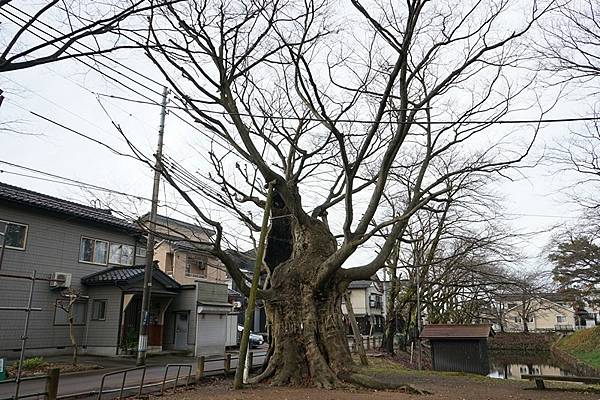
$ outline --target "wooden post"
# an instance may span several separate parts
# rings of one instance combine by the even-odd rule
[[[368,335],[366,339],[367,344],[366,348],[369,349],[370,349],[370,338]]]
[[[197,358],[197,363],[196,378],[196,382],[199,382],[203,377],[205,365],[205,356],[201,356]]]
[[[47,377],[45,390],[47,394],[46,395],[47,400],[57,400],[58,387],[59,383],[60,369],[56,368],[48,370],[48,375]]]
[[[224,370],[225,374],[228,374],[230,372],[231,360],[231,355],[232,354],[228,353],[225,355],[224,362]]]
[[[543,390],[545,389],[545,385],[543,380],[541,379],[535,379],[536,388],[539,390]]]
[[[348,293],[345,293],[344,296],[348,316],[354,336],[354,342],[360,358],[361,364],[365,366],[368,365],[368,362],[363,344],[363,339],[360,333],[358,325],[355,316],[353,312],[353,308]]]
[[[251,371],[253,367],[254,355],[254,353],[250,351],[248,361],[249,365],[248,366],[248,370]]]
[[[265,252],[267,235],[272,203],[274,180],[268,183],[268,191],[267,195],[259,240],[253,277],[246,308],[244,326],[240,343],[240,347],[239,358],[234,380],[234,389],[241,389],[243,386],[243,379],[247,352],[249,345],[249,338],[252,320],[254,316],[256,298],[261,270],[263,265]]]

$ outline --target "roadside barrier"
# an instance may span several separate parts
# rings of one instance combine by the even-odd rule
[[[229,353],[219,358],[208,358],[201,356],[196,358],[196,376],[192,377],[193,369],[193,364],[175,364],[144,366],[109,372],[101,376],[99,389],[57,396],[61,372],[57,369],[51,369],[47,375],[21,378],[21,382],[40,380],[46,380],[44,391],[40,391],[20,394],[18,399],[33,398],[43,398],[47,400],[68,400],[84,398],[96,398],[96,400],[108,400],[117,399],[121,400],[128,397],[142,398],[150,393],[158,392],[162,395],[169,391],[175,391],[179,388],[188,389],[202,381],[209,373],[214,376],[226,375],[232,371],[231,360],[238,360],[238,357],[233,357]],[[147,368],[160,368],[165,367],[165,373],[159,381],[146,381]],[[255,364],[254,359],[263,355],[249,352],[250,366],[260,367],[260,363]],[[118,385],[109,387],[108,378],[122,375]],[[222,368],[212,369],[206,369],[206,362],[215,363],[222,363]],[[0,385],[6,384],[17,383],[16,379],[0,380]],[[139,381],[132,381],[131,375],[140,370]],[[174,377],[170,378],[168,372],[178,370]],[[0,398],[0,400],[18,400],[14,397]]]

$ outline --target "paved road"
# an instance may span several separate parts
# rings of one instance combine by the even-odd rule
[[[58,396],[60,397],[95,391],[95,395],[82,396],[82,398],[91,397],[96,397],[100,387],[102,376],[108,371],[104,370],[96,370],[84,373],[65,375],[60,378]],[[123,381],[123,373],[106,377],[103,393],[112,389],[117,391],[104,394],[102,399],[109,399],[118,395],[118,391]],[[147,367],[144,379],[145,384],[163,381],[166,367],[156,365]],[[39,380],[22,382],[20,390],[20,397],[30,394],[44,391],[45,380]],[[223,374],[224,363],[222,357],[215,360],[206,360],[205,365],[205,376],[210,376]],[[142,375],[142,370],[128,372],[124,387],[139,387]],[[15,383],[8,383],[0,385],[0,400],[14,397]],[[191,377],[195,376],[196,367],[194,357],[181,357],[176,363],[192,365]],[[266,352],[261,350],[254,352],[254,365],[259,365],[263,362]],[[177,378],[177,368],[170,367],[166,380]],[[231,362],[232,372],[237,366],[237,355],[233,355]],[[181,376],[185,377],[182,383],[187,379],[188,369],[181,369]],[[144,391],[160,390],[160,385],[156,385]],[[41,396],[32,398],[44,398]],[[128,365],[122,368],[129,368]]]

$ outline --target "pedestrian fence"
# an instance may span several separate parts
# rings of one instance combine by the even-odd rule
[[[163,377],[157,381],[146,381],[147,368],[158,368],[162,366],[144,366],[114,371],[101,375],[99,389],[62,395],[58,396],[58,389],[60,381],[60,374],[58,369],[51,369],[48,374],[21,378],[21,382],[37,380],[46,380],[44,391],[25,393],[19,394],[18,398],[14,396],[6,398],[0,398],[0,400],[14,400],[30,398],[43,398],[47,400],[64,400],[96,397],[97,400],[122,399],[126,397],[132,397],[139,398],[150,393],[159,392],[161,396],[170,390],[175,391],[179,388],[188,389],[192,383],[198,383],[209,374],[212,376],[217,375],[227,375],[233,372],[230,361],[239,359],[228,352],[223,357],[206,359],[203,355],[196,358],[196,375],[192,378],[193,364],[168,364],[164,366],[165,370]],[[117,387],[107,384],[107,377],[122,376]],[[207,370],[205,366],[207,362],[215,363],[221,362],[224,367],[220,368]],[[262,356],[249,352],[249,368],[254,368],[254,358]],[[139,370],[139,381],[133,382],[126,380]],[[16,383],[16,379],[0,380],[0,385]],[[169,371],[177,371],[175,377],[169,378]]]
[[[382,346],[383,342],[383,336],[379,335],[380,336],[361,336],[363,347],[366,350],[370,350],[371,348],[376,349]],[[352,334],[347,336],[349,346],[352,352],[357,352],[357,342]]]
[[[59,369],[51,369],[47,375],[34,376],[17,378],[0,381],[0,385],[11,384],[20,384],[24,382],[45,380],[45,386],[43,391],[33,392],[25,394],[19,394],[17,398],[21,399],[37,397],[43,397],[47,399],[56,399],[57,395],[59,376]],[[15,399],[15,396],[3,399],[0,400],[4,400]]]

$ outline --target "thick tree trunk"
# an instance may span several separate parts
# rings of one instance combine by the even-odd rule
[[[273,270],[271,280],[273,296],[265,300],[272,325],[273,345],[273,353],[264,372],[250,381],[259,381],[270,377],[273,385],[300,384],[311,383],[319,387],[332,388],[338,385],[341,381],[340,377],[348,373],[352,368],[353,363],[347,342],[341,310],[341,302],[348,283],[339,281],[334,277],[322,287],[317,287],[316,277],[325,259],[336,250],[336,240],[324,224],[316,220],[312,220],[308,226],[293,226],[294,240],[293,252],[291,258]]]

